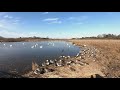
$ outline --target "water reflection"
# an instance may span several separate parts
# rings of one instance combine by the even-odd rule
[[[43,41],[41,42],[6,42],[0,43],[0,71],[5,71],[7,72],[13,70],[13,71],[16,70],[17,72],[21,72],[26,70],[31,69],[31,63],[33,60],[40,64],[44,61],[48,59],[48,60],[57,59],[62,55],[67,56],[75,56],[79,51],[79,47],[72,45],[72,43],[70,43],[62,41]]]

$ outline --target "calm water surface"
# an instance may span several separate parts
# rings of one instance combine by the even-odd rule
[[[75,56],[79,51],[79,47],[72,45],[73,44],[68,42],[62,41],[44,41],[40,42],[6,42],[0,43],[0,71],[10,72],[12,71],[16,71],[20,73],[21,72],[31,69],[31,63],[33,60],[40,64],[46,60],[49,59],[47,60],[53,59],[51,60],[58,59],[60,55],[69,56],[67,55],[71,56]]]

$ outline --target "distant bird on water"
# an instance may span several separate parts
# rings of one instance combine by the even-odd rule
[[[12,47],[12,45],[9,46]]]
[[[34,48],[34,46],[31,46],[31,48]]]
[[[40,46],[40,48],[43,48],[43,46]]]

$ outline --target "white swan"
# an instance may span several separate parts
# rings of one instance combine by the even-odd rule
[[[34,46],[31,46],[31,48],[34,48]]]
[[[40,48],[43,48],[43,46],[40,46]]]
[[[9,46],[12,47],[12,45]]]

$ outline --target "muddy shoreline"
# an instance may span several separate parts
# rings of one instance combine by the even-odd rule
[[[82,70],[81,71],[78,69],[83,69],[83,70],[94,65],[96,63],[97,59],[96,59],[98,55],[99,51],[99,50],[96,49],[96,48],[85,45],[79,45],[80,49],[79,53],[74,57],[66,56],[60,56],[60,59],[58,60],[49,60],[45,61],[40,67],[37,63],[33,62],[32,63],[32,71],[29,72],[24,74],[25,75],[21,75],[24,77],[33,78],[72,78],[70,77],[74,78],[76,77],[80,78],[84,77],[88,78],[86,77],[92,77],[92,75],[98,74],[99,76],[104,77],[105,75],[99,70],[93,70],[93,71],[92,73],[92,68],[88,68],[91,69],[91,73],[90,71],[89,73],[85,75],[85,73],[81,73],[80,75],[80,73]],[[69,72],[73,74],[74,75],[69,74],[65,74]],[[79,75],[73,73],[77,73],[78,71]],[[99,69],[99,67],[94,68],[97,69],[95,68]],[[73,45],[76,45],[74,42]],[[67,68],[68,70],[65,69]],[[76,70],[77,69],[79,70]]]

